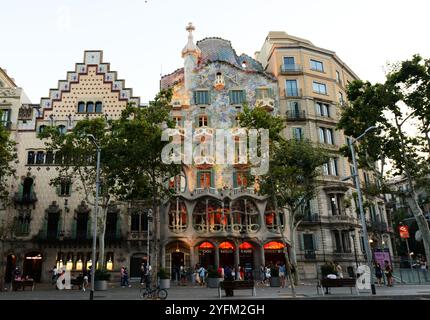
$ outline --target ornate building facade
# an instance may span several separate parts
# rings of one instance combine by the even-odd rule
[[[181,175],[171,180],[171,187],[177,190],[177,195],[162,207],[160,221],[161,264],[170,271],[181,265],[191,267],[198,263],[205,265],[239,265],[255,270],[262,264],[268,265],[285,259],[284,253],[289,251],[290,236],[283,226],[288,224],[285,212],[277,219],[272,204],[257,192],[258,187],[247,184],[249,167],[242,157],[240,131],[237,118],[245,102],[251,108],[263,108],[268,112],[285,116],[286,126],[284,133],[287,138],[304,136],[325,146],[333,156],[323,168],[322,185],[316,198],[309,203],[296,240],[300,275],[305,278],[317,278],[319,266],[326,261],[336,260],[346,268],[354,265],[355,252],[360,263],[364,259],[354,198],[354,189],[351,181],[341,181],[351,174],[350,165],[338,150],[347,138],[335,128],[345,97],[345,85],[357,77],[333,52],[316,47],[308,41],[277,32],[270,32],[256,59],[244,54],[238,55],[226,39],[206,38],[194,43],[193,36],[194,26],[188,25],[188,43],[182,51],[183,67],[161,78],[160,88],[173,88],[171,116],[175,121],[182,142],[187,121],[191,122],[194,139],[203,146],[216,136],[218,130],[230,130],[234,147],[230,162],[220,163],[203,147],[192,164],[185,165]],[[2,225],[10,226],[3,235],[2,257],[5,262],[1,276],[8,280],[16,265],[25,273],[39,281],[48,280],[53,266],[65,266],[75,275],[91,264],[91,223],[94,210],[77,189],[78,181],[65,181],[60,187],[52,187],[49,182],[55,176],[62,159],[57,155],[46,151],[43,142],[36,135],[47,127],[55,125],[65,135],[80,119],[99,117],[117,119],[129,101],[141,106],[140,102],[102,59],[102,51],[85,51],[83,63],[79,63],[39,104],[31,104],[21,89],[0,68],[0,108],[5,110],[2,119],[10,130],[18,149],[17,179],[10,182],[12,204],[0,206]],[[139,276],[140,261],[148,255],[149,244],[147,208],[121,206],[113,203],[107,217],[105,268],[117,272],[123,265],[129,267],[131,276]],[[382,198],[368,198],[369,222],[387,220]],[[374,178],[360,169],[360,177],[364,183]]]

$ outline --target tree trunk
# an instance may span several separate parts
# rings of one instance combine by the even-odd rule
[[[6,265],[4,257],[4,239],[1,239],[0,242],[0,292],[4,290],[4,281],[6,273],[5,266]]]
[[[406,199],[410,208],[413,213],[417,223],[418,227],[418,228],[421,232],[424,246],[425,252],[427,259],[428,260],[430,256],[430,231],[427,220],[426,219],[421,208],[420,207],[418,203],[418,197],[415,191],[413,191],[412,195],[413,196]]]
[[[158,229],[158,225],[159,213],[158,211],[159,207],[157,201],[157,192],[156,187],[154,182],[152,198],[152,208],[153,212],[152,234],[152,257],[150,258],[152,269],[152,283],[157,286],[159,267],[159,252]],[[148,237],[149,235],[149,227],[148,229]]]
[[[294,267],[295,268],[294,277],[294,283],[297,287],[299,281],[298,268],[297,263],[296,244],[295,238],[296,234],[296,229],[294,226],[294,215],[292,215],[292,219],[290,219],[289,224],[290,232],[290,236],[291,256],[291,263]]]
[[[104,269],[105,259],[105,241],[106,223],[106,219],[108,207],[107,206],[103,209],[102,214],[100,218],[100,225],[99,244],[99,264],[101,269]]]
[[[413,183],[413,179],[410,170],[408,166],[409,160],[407,156],[406,149],[404,143],[404,136],[402,131],[401,126],[398,121],[397,117],[395,117],[395,120],[400,139],[401,150],[403,155],[405,158],[404,170],[406,174],[408,182],[411,192],[411,197],[407,197],[407,201],[410,208],[417,222],[417,225],[422,235],[422,236],[427,262],[430,257],[430,230],[426,219],[421,208],[420,207],[418,201],[418,196],[415,190],[415,187]]]

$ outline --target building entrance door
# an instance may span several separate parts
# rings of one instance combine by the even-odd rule
[[[215,266],[215,250],[214,245],[208,242],[203,242],[199,247],[199,264],[205,268],[206,270],[210,266]]]
[[[171,279],[174,280],[179,281],[180,279],[180,268],[181,266],[185,266],[185,256],[183,252],[172,252],[171,255]]]
[[[234,249],[235,249],[232,243],[228,242],[222,242],[219,246],[219,258],[220,266],[224,267],[225,266],[235,267],[234,258]]]
[[[6,268],[5,279],[4,277],[5,283],[10,283],[12,280],[12,274],[16,267],[16,256],[12,254],[9,254],[7,257]]]
[[[129,274],[130,278],[140,278],[141,274],[141,265],[145,260],[146,262],[147,257],[145,253],[137,253],[139,254],[134,254],[130,259],[130,270]]]
[[[40,282],[41,278],[42,266],[42,254],[39,252],[30,252],[32,253],[27,253],[24,258],[23,271],[23,277],[27,276],[31,278],[36,282]]]

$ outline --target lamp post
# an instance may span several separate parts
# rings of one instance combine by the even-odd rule
[[[148,269],[150,265],[150,223],[152,220],[152,209],[148,209],[147,212],[147,265]]]
[[[370,270],[371,288],[372,294],[376,294],[373,274],[372,269],[372,255],[369,243],[364,211],[363,206],[362,196],[359,179],[358,171],[358,167],[355,155],[355,150],[353,144],[359,140],[363,137],[370,131],[377,128],[375,126],[371,126],[364,131],[361,135],[352,141],[348,140],[352,158],[354,168],[354,172],[352,176],[354,177],[356,189],[357,189],[359,206],[360,214],[361,218],[362,230],[364,239],[364,243],[366,255],[367,263]]]
[[[92,256],[91,279],[91,283],[90,300],[94,300],[94,294],[95,272],[96,265],[97,235],[97,223],[98,203],[99,191],[100,181],[99,177],[100,165],[100,155],[101,149],[94,136],[89,133],[87,136],[95,146],[97,151],[96,175],[96,188],[95,207],[94,211],[93,232]]]
[[[352,228],[348,230],[351,232],[351,236],[353,241],[354,253],[356,267],[356,271],[358,268],[358,264],[356,248],[355,235],[355,230],[356,229]]]

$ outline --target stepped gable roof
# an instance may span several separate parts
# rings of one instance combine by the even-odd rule
[[[247,66],[246,70],[251,71],[259,72],[263,72],[263,68],[261,64],[247,55],[243,54],[240,56],[238,56],[232,46],[230,41],[221,38],[215,37],[209,37],[211,38],[206,38],[197,42],[197,46],[201,49],[201,55],[200,64],[204,64],[208,62],[222,61],[228,63],[241,69],[244,69],[241,63],[246,62]]]
[[[184,68],[180,68],[171,73],[163,76],[162,77],[160,81],[160,85],[161,89],[165,89],[173,86],[177,83],[183,81],[184,77]]]

